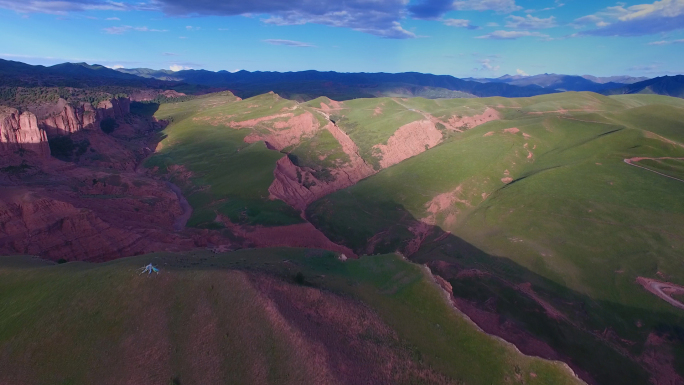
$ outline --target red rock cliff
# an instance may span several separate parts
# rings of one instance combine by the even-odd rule
[[[32,112],[25,112],[20,114],[18,110],[12,108],[0,107],[0,155],[14,152],[20,149],[29,150],[43,157],[49,157],[50,151],[45,132],[39,128],[36,117]]]
[[[63,99],[59,100],[58,105],[59,113],[41,121],[39,126],[46,132],[49,137],[72,134],[83,129],[88,129],[97,128],[100,121],[106,118],[115,118],[123,116],[130,113],[130,101],[127,97],[100,102],[95,109],[90,103],[85,103],[75,107],[66,103]]]

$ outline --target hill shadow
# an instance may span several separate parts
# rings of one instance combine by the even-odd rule
[[[663,373],[657,374],[663,366],[656,365],[646,368],[644,354],[648,353],[666,367],[671,364],[670,373],[678,369],[678,376],[684,376],[684,317],[675,313],[659,313],[606,301],[597,300],[563,286],[520,265],[508,258],[491,255],[462,239],[438,227],[424,225],[400,205],[390,202],[375,202],[373,212],[355,213],[342,222],[332,223],[324,198],[312,205],[323,205],[306,211],[313,223],[334,241],[350,247],[360,255],[392,252],[396,250],[404,253],[411,261],[428,266],[437,275],[449,283],[442,287],[451,292],[454,304],[486,332],[500,337],[512,343],[525,354],[565,362],[588,384],[648,384],[655,380],[659,382],[673,380]],[[654,334],[668,343],[656,348],[648,340]]]

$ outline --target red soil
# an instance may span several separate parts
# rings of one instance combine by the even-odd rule
[[[382,168],[387,168],[404,160],[419,154],[437,145],[442,139],[442,132],[436,128],[434,123],[429,120],[420,120],[405,125],[399,128],[388,140],[387,145],[381,144],[373,146],[381,151],[382,157],[380,164]]]
[[[478,115],[470,116],[466,116],[459,118],[456,116],[452,116],[448,121],[449,125],[456,128],[461,128],[470,129],[491,121],[500,120],[501,116],[499,112],[495,109],[488,107],[482,114]]]
[[[437,216],[442,213],[450,211],[446,218],[444,225],[447,227],[454,224],[456,220],[456,214],[458,213],[458,209],[453,206],[457,203],[461,203],[467,206],[470,206],[470,202],[466,200],[459,198],[462,192],[462,186],[458,186],[457,188],[450,192],[440,194],[435,197],[425,205],[428,216],[422,219],[423,222],[431,225],[435,225],[437,221]]]
[[[335,125],[329,123],[326,128],[340,144],[344,152],[349,156],[350,162],[332,170],[333,181],[322,181],[316,178],[311,170],[294,165],[287,156],[280,159],[277,163],[274,173],[275,178],[269,189],[272,199],[281,199],[296,209],[303,210],[312,202],[335,191],[348,187],[369,176],[376,172],[360,156],[356,144],[343,132]]]
[[[312,137],[320,128],[318,121],[311,113],[306,112],[297,116],[292,116],[289,120],[274,122],[273,127],[268,129],[270,133],[260,133],[254,132],[245,137],[244,141],[248,143],[253,143],[259,141],[265,141],[279,151],[287,147],[298,144],[303,137]]]
[[[675,369],[675,359],[668,342],[663,338],[654,333],[650,333],[645,344],[643,352],[638,358],[648,369],[652,376],[650,381],[656,385],[684,385],[684,380]]]
[[[326,112],[334,110],[338,110],[343,108],[343,104],[342,102],[338,102],[331,99],[329,99],[330,106],[322,102],[320,103],[321,109],[322,110]]]
[[[258,118],[239,122],[233,121],[227,123],[228,126],[234,128],[242,128],[253,127],[262,122],[269,121],[280,118],[289,118],[295,115],[291,113],[282,113],[284,114],[279,114],[268,116]]]

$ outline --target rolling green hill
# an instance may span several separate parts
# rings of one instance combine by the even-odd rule
[[[392,254],[342,262],[333,253],[308,249],[260,249],[216,255],[204,250],[182,254],[157,253],[100,264],[74,263],[58,265],[28,257],[0,257],[0,383],[47,384],[137,383],[158,384],[295,384],[312,383],[341,384],[383,383],[404,384],[581,384],[564,365],[524,356],[510,346],[481,332],[448,304],[443,293],[425,270]],[[157,275],[139,275],[138,268],[152,262],[162,271]]]
[[[228,91],[153,107],[147,112],[169,123],[154,154],[144,164],[150,174],[177,183],[193,209],[188,225],[192,231],[214,231],[228,239],[247,237],[255,244],[275,237],[282,244],[308,245],[306,239],[317,237],[316,246],[368,255],[400,252],[413,262],[427,265],[450,285],[456,305],[485,331],[515,343],[523,353],[566,362],[589,384],[624,384],[677,381],[684,376],[684,318],[681,311],[638,285],[638,277],[684,285],[684,269],[681,263],[684,227],[684,101],[657,95],[604,96],[588,92],[556,94],[517,99],[495,98],[460,99],[388,98],[357,99],[339,102],[324,97],[301,103],[271,93],[241,100]]]

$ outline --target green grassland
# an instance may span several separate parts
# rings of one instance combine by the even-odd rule
[[[56,265],[30,257],[0,257],[0,382],[29,384],[164,383],[176,384],[209,383],[261,384],[346,383],[344,373],[353,373],[354,366],[335,371],[337,360],[372,366],[372,374],[391,364],[393,383],[514,384],[571,384],[580,383],[563,365],[522,355],[512,347],[481,332],[452,307],[424,269],[392,254],[342,262],[330,252],[299,249],[260,249],[216,255],[205,250],[179,254],[159,253],[122,259],[102,264],[72,263]],[[352,356],[367,357],[368,363],[353,357],[337,357],[334,353],[345,346],[333,346],[333,350],[325,350],[326,342],[343,340],[362,348]],[[138,275],[137,268],[152,262],[161,269],[160,275]],[[306,323],[304,315],[319,321],[315,326]],[[331,370],[340,377],[330,379],[324,376]],[[362,328],[352,336],[344,328],[348,328]],[[344,313],[348,308],[361,313]],[[334,309],[331,302],[344,308]]]
[[[170,167],[179,165],[192,174],[187,180],[172,172],[167,176],[180,186],[193,209],[193,214],[187,225],[194,227],[212,227],[217,213],[224,215],[236,223],[275,225],[284,225],[302,222],[298,213],[283,202],[269,200],[268,188],[272,182],[276,161],[282,157],[280,153],[269,150],[261,143],[246,144],[243,139],[249,134],[250,130],[238,130],[221,124],[225,116],[240,113],[240,120],[246,120],[268,115],[273,109],[288,107],[293,103],[269,94],[254,98],[255,100],[239,101],[231,94],[227,92],[180,103],[173,103],[161,105],[155,117],[172,122],[163,133],[164,138],[161,142],[161,149],[145,162],[145,168],[157,168],[159,173],[167,173]]]
[[[350,247],[360,254],[389,253],[406,248],[420,219],[437,225],[437,232],[429,236],[412,259],[424,264],[443,260],[461,269],[476,268],[492,275],[486,279],[468,279],[447,276],[456,296],[479,304],[495,301],[494,310],[569,358],[602,383],[647,384],[649,375],[639,359],[650,333],[661,333],[672,344],[673,368],[684,369],[684,322],[680,311],[653,296],[634,282],[639,275],[684,285],[684,189],[681,182],[656,173],[682,178],[683,161],[684,153],[684,101],[652,95],[603,96],[582,91],[527,98],[494,98],[445,100],[376,98],[345,101],[341,109],[329,111],[330,118],[355,141],[364,159],[379,169],[375,145],[385,143],[399,127],[429,114],[440,119],[481,114],[488,107],[497,109],[503,118],[460,133],[451,132],[440,145],[311,204],[306,217],[332,240]],[[331,102],[325,97],[301,104],[269,94],[241,101],[226,93],[161,106],[154,116],[171,121],[161,148],[145,165],[167,175],[182,188],[194,210],[189,226],[211,227],[217,212],[236,222],[273,226],[301,222],[299,214],[282,202],[268,200],[268,190],[280,152],[266,149],[262,143],[244,144],[244,137],[253,132],[268,133],[274,120],[237,130],[224,124],[283,113],[313,113],[322,127],[329,122],[316,109]],[[322,180],[331,168],[349,161],[328,130],[323,130],[284,150],[296,164],[313,169]],[[547,317],[539,306],[514,288],[529,281],[537,293],[566,316],[561,322]],[[625,163],[625,158],[648,158],[635,163],[645,170]],[[192,174],[185,179],[173,166],[181,165]],[[611,330],[617,337],[608,338],[596,331]]]
[[[671,143],[684,134],[684,102],[678,107],[656,105],[636,108],[653,108],[653,113],[639,112],[651,124],[625,123],[635,112],[630,109],[619,110],[621,104],[607,97],[589,95],[599,103],[591,106],[607,112],[527,115],[488,123],[468,131],[433,149],[390,168],[349,188],[322,199],[310,208],[309,213],[316,217],[318,207],[325,207],[322,220],[347,228],[342,222],[366,222],[370,227],[366,239],[383,230],[383,225],[374,227],[372,218],[361,221],[362,210],[348,211],[349,206],[369,207],[379,202],[400,206],[415,218],[426,218],[428,202],[437,195],[460,188],[459,202],[453,204],[458,220],[446,229],[491,253],[512,258],[517,262],[564,285],[599,298],[634,304],[636,288],[620,293],[612,281],[597,277],[615,276],[614,271],[624,269],[621,281],[629,287],[637,274],[652,275],[658,270],[684,285],[684,268],[677,260],[684,245],[674,229],[684,229],[684,191],[678,182],[624,164],[623,159],[633,157],[684,157],[684,147]],[[584,94],[567,93],[517,100],[523,109],[539,110],[542,104],[554,104],[543,108],[566,107],[561,100],[539,103],[538,99],[568,98],[568,105],[580,106],[586,102]],[[340,239],[348,239],[360,247],[364,240],[338,233]],[[500,180],[509,174],[513,183],[505,184]],[[667,108],[670,115],[659,117],[662,108]],[[504,132],[511,127],[519,128],[519,133]],[[511,237],[524,240],[512,244]],[[645,301],[642,306],[655,306]],[[650,133],[670,139],[666,141]]]
[[[321,103],[330,103],[328,98],[320,98],[301,104],[270,93],[239,101],[231,92],[223,92],[176,103],[164,103],[153,113],[156,118],[171,122],[164,131],[160,149],[144,163],[146,168],[155,168],[160,174],[180,165],[191,174],[189,181],[180,179],[173,172],[168,177],[182,188],[194,211],[188,225],[194,227],[216,227],[216,213],[229,217],[234,222],[272,226],[298,223],[302,218],[282,202],[269,200],[268,189],[272,181],[276,161],[284,155],[268,149],[261,143],[246,144],[243,139],[251,133],[269,135],[274,129],[274,123],[289,120],[287,116],[256,122],[242,129],[232,128],[229,124],[283,114],[299,115],[310,112],[322,128],[330,122],[317,110]],[[376,98],[345,101],[342,110],[332,111],[330,117],[356,143],[363,158],[378,170],[380,157],[374,146],[385,143],[402,126],[411,122],[424,119],[424,112],[446,119],[452,116],[481,114],[489,104],[511,103],[502,97],[482,102],[477,99],[445,99],[441,100]],[[299,144],[283,149],[295,164],[312,169],[319,180],[333,179],[333,169],[348,164],[349,157],[328,130],[320,130],[311,137],[302,137]]]
[[[623,159],[637,157],[684,157],[684,101],[652,96],[607,97],[588,93],[565,93],[510,101],[503,120],[491,122],[458,135],[431,150],[385,170],[345,190],[327,196],[309,206],[307,216],[334,241],[344,243],[361,253],[387,252],[405,247],[413,235],[410,229],[421,218],[433,219],[442,230],[454,234],[432,246],[429,241],[413,258],[422,263],[443,259],[462,267],[495,272],[496,282],[533,282],[551,303],[562,308],[565,301],[583,305],[566,309],[571,320],[566,324],[553,320],[539,321],[539,309],[521,310],[525,295],[506,300],[506,291],[492,284],[452,281],[455,294],[474,301],[496,298],[501,309],[531,332],[570,357],[584,357],[595,362],[606,362],[606,346],[620,346],[590,332],[609,328],[635,344],[625,347],[638,357],[650,330],[669,330],[675,344],[675,368],[684,368],[684,320],[680,311],[647,292],[634,281],[639,275],[684,285],[684,186],[681,182],[626,164]],[[588,361],[581,364],[604,383],[647,383],[642,372],[616,379]],[[669,175],[681,175],[681,160],[639,161],[638,164]],[[435,215],[427,211],[434,197],[451,192],[456,198]],[[613,350],[616,368],[637,367],[624,360],[626,356]],[[480,251],[467,259],[462,254],[463,241]],[[595,320],[580,316],[591,305]],[[572,340],[583,341],[583,353],[573,347]],[[492,105],[485,98],[468,101]],[[520,132],[504,131],[516,127]]]

